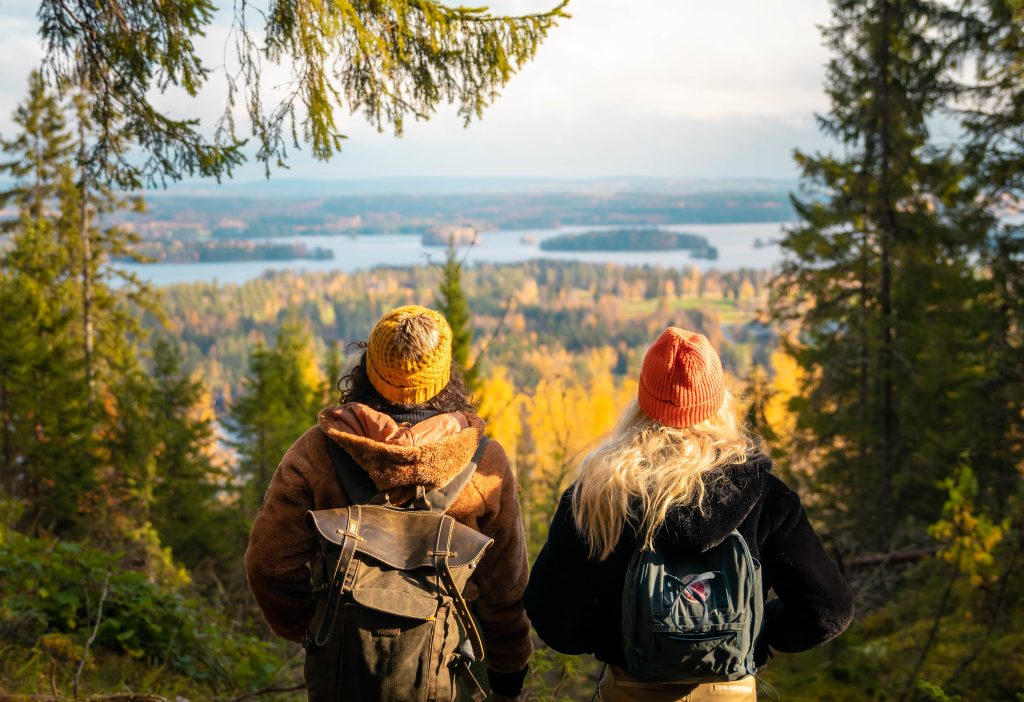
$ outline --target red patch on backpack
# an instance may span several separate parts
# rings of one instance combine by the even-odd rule
[[[699,597],[701,602],[706,602],[711,593],[707,581],[700,580],[689,584],[683,591],[683,596],[692,603],[699,603],[695,596]]]

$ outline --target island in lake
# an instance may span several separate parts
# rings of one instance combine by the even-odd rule
[[[300,242],[270,243],[258,244],[251,241],[235,240],[145,240],[135,247],[136,252],[155,263],[189,263],[255,261],[324,260],[334,259],[334,252],[330,249],[317,247],[311,248]]]
[[[693,258],[716,260],[718,256],[717,250],[702,236],[689,233],[672,232],[654,228],[644,229],[622,229],[593,231],[555,236],[541,242],[540,249],[548,251],[657,251],[688,250]]]
[[[432,227],[423,233],[421,241],[423,246],[433,247],[462,246],[469,246],[479,243],[479,233],[475,227],[467,225],[454,226],[449,224],[444,226]]]

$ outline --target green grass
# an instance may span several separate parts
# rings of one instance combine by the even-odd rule
[[[755,318],[754,305],[745,301],[741,303],[735,300],[727,299],[690,297],[683,298],[673,298],[669,300],[669,309],[675,311],[716,311],[724,324],[740,324],[748,322]],[[663,300],[657,298],[652,299],[634,300],[623,302],[623,311],[627,314],[633,316],[648,316],[654,314]]]

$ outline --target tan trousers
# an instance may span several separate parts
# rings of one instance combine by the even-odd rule
[[[756,702],[756,680],[750,676],[737,681],[717,683],[704,683],[697,686],[678,683],[643,683],[630,679],[622,668],[610,665],[606,670],[600,685],[600,698],[602,702]]]

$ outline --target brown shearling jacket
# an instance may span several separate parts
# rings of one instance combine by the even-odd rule
[[[305,432],[288,450],[274,474],[253,525],[245,558],[245,569],[253,595],[272,631],[285,638],[300,641],[315,609],[306,564],[316,558],[317,548],[314,532],[307,520],[307,511],[347,506],[352,503],[335,477],[326,441],[334,440],[371,476],[379,490],[388,490],[392,502],[401,503],[420,483],[429,489],[447,484],[471,460],[484,430],[484,421],[472,413],[440,414],[413,425],[403,424],[362,404],[352,403],[322,410],[317,425]],[[522,601],[529,570],[515,480],[502,446],[492,439],[486,446],[477,471],[447,512],[456,520],[495,539],[467,585],[466,594],[477,617],[485,643],[488,667],[498,673],[514,673],[524,669],[532,652],[529,624]]]

